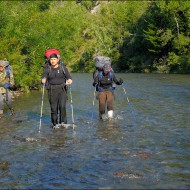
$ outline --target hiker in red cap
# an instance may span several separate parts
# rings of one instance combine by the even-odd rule
[[[59,56],[55,53],[54,53],[50,55],[49,60],[50,65],[44,67],[44,71],[42,75],[42,84],[45,85],[46,83],[46,87],[48,91],[48,96],[51,109],[51,119],[53,126],[55,129],[57,124],[67,124],[66,111],[66,103],[67,97],[66,88],[66,84],[71,85],[72,83],[72,78],[65,65],[59,63]],[[59,119],[58,117],[59,114]]]

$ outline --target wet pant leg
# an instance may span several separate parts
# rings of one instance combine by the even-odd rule
[[[106,99],[106,93],[104,90],[103,92],[99,92],[99,116],[101,120],[101,115],[104,114],[105,114]]]
[[[59,121],[60,123],[64,122],[65,124],[67,123],[66,110],[66,104],[67,96],[66,92],[64,88],[62,88],[61,90],[60,88],[59,97],[59,106],[58,104],[59,108],[59,112],[60,116]]]
[[[5,93],[4,96],[6,97],[4,97],[6,105],[7,105],[9,109],[12,109],[12,95],[10,91],[7,92],[8,94]]]
[[[58,108],[59,94],[57,89],[51,89],[49,90],[48,91],[48,96],[51,109],[51,120],[53,124],[54,125],[58,124]]]
[[[112,91],[108,91],[106,92],[107,96],[107,111],[113,110],[113,106],[114,96]]]
[[[0,93],[0,114],[3,114],[3,105],[4,97],[2,93]]]

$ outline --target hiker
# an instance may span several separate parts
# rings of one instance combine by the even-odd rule
[[[110,63],[105,63],[102,69],[104,70],[100,71],[99,71],[98,75],[94,78],[93,86],[96,87],[97,91],[98,91],[99,107],[99,117],[100,119],[104,119],[106,106],[107,103],[108,118],[111,119],[113,118],[113,110],[114,92],[115,87],[113,83],[117,84],[115,85],[120,85],[124,82],[123,81],[120,77],[120,80],[118,80],[112,70],[111,65]]]
[[[11,115],[14,115],[14,111],[12,107],[12,92],[11,94],[10,89],[14,84],[13,70],[9,68],[11,68],[11,65],[10,67],[9,62],[5,60],[0,60],[0,118],[3,117],[3,107],[4,109],[3,103],[5,102],[8,107],[11,111]]]
[[[55,129],[57,124],[67,124],[66,111],[66,103],[67,97],[66,88],[66,84],[71,85],[72,83],[72,78],[65,65],[62,63],[59,64],[59,56],[54,53],[50,55],[49,59],[50,65],[45,67],[44,66],[44,71],[42,75],[42,84],[45,85],[46,83],[46,88],[48,91],[48,96],[51,109],[51,121],[53,125],[53,129],[54,127]],[[59,119],[58,117],[59,114]]]

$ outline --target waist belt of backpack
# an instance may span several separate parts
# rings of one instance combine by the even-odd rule
[[[48,89],[50,94],[50,98],[52,94],[52,90],[59,89],[61,89],[62,88],[66,94],[65,89],[65,85],[67,84],[63,83],[61,84],[57,84],[59,85],[54,84],[56,85],[50,84],[49,85],[50,88]]]
[[[65,86],[65,83],[61,83],[63,84],[50,84],[50,89],[54,89],[61,88]]]
[[[96,90],[100,92],[105,91],[111,91],[115,90],[115,87],[111,86],[108,88],[98,87],[98,90]]]

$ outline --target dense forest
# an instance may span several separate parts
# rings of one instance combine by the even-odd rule
[[[190,1],[173,0],[151,1],[87,1],[80,0],[76,1],[47,1],[1,1],[0,8],[0,58],[9,60],[14,70],[16,86],[24,90],[32,88],[39,88],[41,75],[43,70],[44,56],[45,50],[49,48],[57,48],[61,53],[62,58],[71,72],[92,72],[94,69],[94,60],[96,56],[101,55],[109,56],[111,58],[113,67],[115,72],[154,73],[179,73],[190,74]]]

